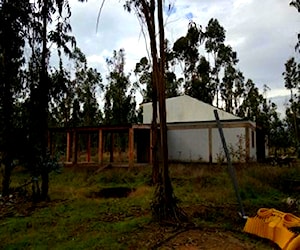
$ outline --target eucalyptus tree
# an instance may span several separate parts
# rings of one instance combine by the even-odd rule
[[[283,149],[285,150],[294,145],[294,139],[291,135],[290,131],[289,130],[291,129],[289,125],[286,120],[287,119],[281,119],[277,117],[276,119],[275,115],[272,121],[270,121],[270,132],[268,136],[268,144],[269,148],[273,148],[274,150],[275,155],[277,155],[278,150]]]
[[[181,93],[180,88],[181,84],[182,86],[183,78],[177,78],[177,75],[172,71],[167,71],[165,75],[166,88],[165,93],[166,91],[166,98],[169,98],[179,96]]]
[[[288,122],[290,129],[290,131],[293,135],[294,141],[294,145],[299,148],[299,127],[300,123],[299,119],[300,109],[300,98],[299,94],[300,88],[300,64],[297,63],[294,57],[291,57],[285,64],[285,72],[283,73],[285,85],[285,88],[289,90],[290,92],[290,98],[289,102],[290,104],[288,108],[286,110],[286,121]]]
[[[82,123],[77,125],[74,120],[72,120],[75,126],[92,126],[99,125],[103,119],[101,110],[99,105],[97,99],[96,93],[101,93],[104,88],[101,75],[95,68],[91,68],[87,66],[87,61],[85,55],[81,52],[79,48],[76,48],[73,53],[71,58],[75,61],[75,78],[72,82],[73,87],[75,91],[75,95],[73,101],[73,118],[78,117],[78,110],[76,107],[76,102],[79,102],[79,105],[83,107],[81,111]]]
[[[134,74],[135,74],[137,78],[136,87],[140,92],[143,98],[143,103],[151,102],[152,100],[152,85],[153,85],[152,81],[152,77],[151,66],[149,61],[146,57],[142,57],[138,63],[137,62],[134,70]]]
[[[235,70],[235,78],[234,76],[235,89],[233,93],[233,104],[234,114],[236,114],[240,105],[241,105],[242,98],[245,90],[244,88],[245,84],[245,79],[242,72],[238,70]]]
[[[298,11],[299,13],[300,11],[300,0],[294,0],[290,2],[290,5],[295,7]]]
[[[292,6],[296,8],[299,14],[300,12],[300,0],[294,0],[290,2],[290,6]],[[297,38],[298,36],[298,41],[295,47],[295,50],[299,52],[300,54],[300,33],[298,33]]]
[[[225,110],[228,112],[232,113],[233,111],[233,104],[235,88],[238,92],[239,90],[240,83],[241,82],[237,81],[239,77],[237,73],[238,72],[235,67],[235,66],[238,61],[236,54],[237,53],[232,50],[231,46],[227,45],[221,44],[218,51],[217,62],[217,64],[224,67],[224,72],[222,80],[220,83],[219,87],[220,95],[222,101],[225,102]],[[238,86],[235,85],[237,84]]]
[[[239,108],[238,113],[239,117],[245,117],[253,121],[256,121],[262,107],[263,99],[263,95],[259,93],[259,90],[255,84],[251,79],[248,79],[246,83],[245,82],[245,87],[243,95],[243,99],[242,103]]]
[[[51,127],[67,127],[71,125],[71,116],[72,104],[74,97],[74,90],[72,84],[70,73],[66,69],[62,68],[63,69],[52,69],[49,76],[51,80],[50,96],[49,103],[49,116],[48,125]]]
[[[300,154],[299,146],[300,148],[299,141],[299,126],[300,118],[299,120],[300,108],[300,98],[299,94],[300,88],[300,64],[296,61],[295,57],[291,57],[293,58],[289,58],[285,64],[285,72],[283,72],[285,88],[290,91],[290,96],[289,105],[286,110],[286,114],[285,121],[287,125],[291,140],[290,139],[291,144],[297,148],[298,154],[298,158]],[[290,2],[290,6],[296,7],[299,14],[300,10],[300,0],[294,0]],[[298,41],[295,47],[295,51],[300,52],[300,34],[298,34]]]
[[[225,111],[230,112],[228,113],[233,113],[233,105],[234,97],[233,99],[234,93],[234,82],[235,78],[236,70],[232,65],[228,65],[225,69],[224,72],[224,76],[221,83],[220,88],[220,94],[222,99],[225,103]]]
[[[173,48],[173,52],[175,60],[181,65],[183,64],[185,66],[182,66],[184,77],[184,92],[189,95],[202,101],[212,104],[214,97],[214,86],[212,86],[210,65],[204,56],[201,56],[199,48],[204,41],[205,35],[202,31],[201,26],[198,27],[195,23],[191,22],[188,27],[188,30],[186,36],[181,37],[174,42]]]
[[[220,60],[220,55],[222,55],[222,50],[220,54],[220,49],[224,48],[225,34],[225,30],[219,23],[217,19],[211,18],[213,19],[210,19],[206,28],[205,29],[205,48],[207,52],[213,56],[213,61],[214,63],[211,71],[213,76],[212,81],[215,90],[215,94],[217,107],[219,106],[219,94],[220,82],[219,75],[221,68],[222,64],[222,60]],[[210,58],[208,61],[210,62]]]
[[[1,0],[0,3],[0,153],[0,164],[3,163],[4,167],[2,186],[2,194],[6,196],[9,192],[9,188],[12,168],[13,168],[13,158],[16,157],[16,141],[20,140],[20,138],[15,137],[17,123],[14,116],[15,112],[16,95],[19,93],[22,88],[22,78],[21,69],[24,63],[24,49],[26,33],[24,27],[29,23],[29,17],[30,5],[29,1],[5,0]]]
[[[237,115],[248,119],[256,122],[257,125],[261,130],[264,135],[268,136],[272,133],[273,137],[276,134],[274,128],[278,122],[279,118],[277,112],[277,106],[272,102],[264,97],[260,92],[258,88],[252,80],[248,79],[245,84],[244,88],[244,92],[242,98],[243,101],[238,109]],[[265,91],[267,90],[267,86],[265,86]]]
[[[125,63],[125,52],[122,48],[118,51],[113,51],[113,58],[107,59],[107,63],[109,70],[109,76],[107,77],[108,83],[105,88],[104,103],[104,123],[112,125],[120,125],[125,124],[132,123],[136,122],[136,111],[135,90],[131,84],[130,79],[129,80],[130,75],[125,73],[124,69]]]
[[[134,72],[137,78],[137,82],[135,83],[135,87],[139,90],[143,98],[143,103],[150,102],[152,101],[152,77],[151,66],[149,61],[146,57],[142,57],[135,67]],[[173,53],[171,50],[167,50],[165,75],[166,87],[165,92],[166,98],[169,98],[177,96],[181,94],[180,88],[182,84],[183,80],[182,78],[178,78],[174,71],[171,69],[174,59]]]
[[[166,84],[165,90],[165,94],[166,98],[169,98],[178,96],[181,94],[181,90],[180,90],[184,80],[182,77],[178,78],[175,72],[176,70],[176,62],[175,55],[171,47],[170,48],[170,43],[166,38],[165,40],[164,46],[165,52],[165,86]]]
[[[203,32],[201,25],[199,26],[192,22],[189,24],[186,36],[181,37],[174,42],[173,51],[174,56],[181,66],[182,65],[185,83],[184,88],[185,93],[193,97],[210,104],[215,100],[217,101],[217,106],[219,106],[219,98],[221,97],[225,103],[225,109],[232,111],[233,109],[233,104],[231,100],[233,99],[233,89],[236,75],[233,73],[236,71],[235,66],[238,61],[236,54],[230,46],[224,44],[225,40],[225,30],[219,23],[217,19],[211,19]],[[220,81],[220,73],[226,74],[223,79],[223,82]],[[207,57],[201,55],[200,51],[207,51]],[[201,50],[201,45],[204,45],[205,50]]]
[[[50,50],[50,45],[56,46],[59,58],[61,63],[61,57],[63,53],[70,55],[71,51],[69,46],[75,46],[75,38],[70,35],[71,29],[69,21],[71,14],[70,6],[67,0],[37,0],[32,2],[33,10],[31,13],[31,23],[28,29],[28,42],[32,50],[31,57],[32,64],[38,73],[31,83],[30,90],[30,122],[30,142],[32,149],[30,163],[32,174],[36,177],[41,176],[42,180],[41,189],[41,193],[37,195],[39,199],[47,199],[48,195],[49,175],[49,169],[47,149],[48,135],[48,112],[50,97],[50,92],[52,83],[48,72],[49,68]]]
[[[197,69],[197,63],[199,60],[200,53],[199,52],[199,46],[201,45],[203,36],[201,29],[201,27],[198,27],[196,23],[192,22],[190,22],[188,28],[187,35],[183,36],[176,40],[173,46],[174,57],[179,61],[179,63],[183,62],[184,66],[183,67],[183,71],[185,79],[186,84],[188,84],[192,79]]]
[[[215,90],[211,80],[211,70],[210,65],[206,58],[203,56],[201,56],[195,72],[192,77],[191,81],[186,84],[185,85],[185,93],[190,96],[209,104],[213,104]]]
[[[97,125],[102,122],[102,114],[96,95],[98,92],[99,94],[103,91],[103,87],[101,75],[96,69],[88,67],[86,57],[78,47],[76,47],[70,56],[70,61],[74,67],[72,68],[73,76],[71,77],[72,74],[64,68],[56,69],[51,70],[50,78],[51,76],[50,103],[49,102],[50,115],[49,119],[52,126],[68,127],[89,126]]]
[[[177,200],[174,195],[170,177],[169,175],[168,160],[167,130],[166,121],[166,116],[165,91],[166,87],[165,82],[165,66],[166,60],[163,9],[162,1],[148,0],[127,0],[125,6],[128,11],[130,11],[134,8],[137,15],[146,26],[147,28],[150,41],[151,56],[152,62],[152,94],[153,111],[152,124],[152,128],[157,134],[157,129],[155,128],[157,121],[157,114],[156,103],[158,98],[159,108],[161,155],[162,160],[161,165],[155,165],[156,163],[154,162],[153,168],[159,166],[157,174],[156,185],[156,194],[152,204],[152,210],[154,218],[160,221],[176,221],[178,222],[186,219],[186,216],[183,212],[177,205]],[[155,152],[157,149],[157,140],[153,146]],[[156,39],[156,32],[158,32],[158,42]],[[156,159],[158,155],[154,155]],[[159,138],[154,138],[155,140]]]
[[[292,102],[295,97],[295,93],[293,91],[297,90],[297,88],[300,88],[300,82],[299,77],[300,79],[299,72],[299,67],[300,67],[297,63],[294,57],[291,57],[285,64],[285,72],[283,73],[284,79],[285,88],[289,90],[290,90],[290,97]]]

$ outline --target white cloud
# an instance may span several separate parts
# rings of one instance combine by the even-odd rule
[[[289,6],[290,0],[210,0],[203,1],[193,0],[174,1],[176,8],[166,19],[166,36],[173,44],[180,36],[185,36],[190,18],[205,29],[210,18],[217,18],[219,22],[226,30],[226,43],[231,45],[238,55],[239,61],[238,67],[243,72],[245,77],[253,80],[261,90],[265,83],[271,88],[270,96],[282,95],[284,88],[282,73],[284,69],[284,64],[288,58],[295,55],[294,48],[299,30],[300,16],[295,8]],[[131,71],[142,56],[147,56],[144,38],[141,34],[141,27],[134,13],[127,13],[123,7],[124,1],[114,0],[106,1],[100,17],[97,33],[96,27],[98,12],[102,2],[98,0],[90,0],[86,3],[80,3],[76,0],[70,0],[72,11],[72,27],[79,46],[86,55],[90,64],[98,68],[103,75],[106,68],[105,59],[112,56],[113,50],[125,49],[126,59],[126,71]]]

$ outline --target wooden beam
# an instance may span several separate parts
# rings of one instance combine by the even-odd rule
[[[212,122],[200,122],[186,123],[170,124],[166,125],[168,126],[168,130],[172,130],[183,129],[181,130],[188,129],[198,129],[211,127],[213,128],[217,128],[217,126],[214,121]],[[251,122],[247,121],[221,121],[222,123],[222,127],[225,128],[235,128],[252,127],[254,130],[255,128]]]
[[[134,124],[133,123],[132,128],[137,129],[149,129],[150,130],[151,129],[151,125],[143,124]]]

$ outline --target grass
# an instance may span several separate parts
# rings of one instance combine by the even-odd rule
[[[109,169],[98,172],[93,168],[83,166],[74,168],[70,167],[65,168],[61,174],[50,174],[50,202],[34,204],[12,204],[14,212],[7,216],[1,216],[4,211],[0,210],[0,241],[3,249],[135,249],[144,239],[138,236],[152,223],[150,205],[154,189],[148,185],[151,173],[151,166],[130,169],[124,168],[117,168]],[[226,166],[212,165],[189,165],[171,164],[170,171],[175,194],[180,200],[180,205],[190,217],[191,221],[204,228],[222,227],[225,231],[234,228],[241,229],[243,225],[237,216],[238,206]],[[281,168],[264,165],[250,165],[246,167],[238,167],[237,176],[244,207],[248,215],[253,215],[260,207],[272,207],[287,211],[295,212],[294,208],[287,206],[282,200],[290,196],[299,198],[297,193],[292,191],[286,192],[284,179],[293,178],[300,173],[298,166]],[[101,198],[90,195],[106,187],[128,187],[134,190],[127,198]],[[21,170],[15,170],[12,180],[12,187],[20,186],[30,178],[27,173]],[[27,192],[31,193],[29,186]]]

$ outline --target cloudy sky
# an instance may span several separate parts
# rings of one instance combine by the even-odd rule
[[[226,43],[232,46],[237,53],[239,60],[238,68],[243,72],[246,79],[251,78],[260,89],[266,84],[271,88],[268,97],[275,97],[283,102],[288,98],[277,98],[289,94],[285,91],[282,74],[286,60],[293,56],[299,57],[294,50],[297,39],[297,34],[300,30],[300,16],[295,8],[289,6],[290,0],[170,0],[166,0],[165,4],[174,3],[174,8],[171,14],[165,17],[166,23],[166,36],[171,43],[186,34],[189,21],[192,20],[205,28],[211,18],[216,18],[226,31]],[[102,0],[90,0],[86,3],[81,3],[76,0],[70,0],[72,11],[71,22],[74,34],[77,40],[77,44],[87,56],[89,66],[97,68],[105,78],[106,66],[105,59],[112,56],[113,50],[125,49],[126,57],[126,70],[129,72],[133,70],[136,62],[142,57],[147,55],[144,38],[141,33],[141,29],[137,17],[132,13],[127,13],[123,8],[124,0],[106,0],[101,15],[97,32],[96,28],[97,16]]]

